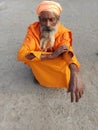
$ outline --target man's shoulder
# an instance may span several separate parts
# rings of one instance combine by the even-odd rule
[[[30,24],[29,24],[28,28],[34,28],[32,29],[37,28],[39,27],[39,22],[35,22]]]
[[[28,31],[33,34],[31,35],[37,38],[39,38],[40,31],[39,28],[39,22],[35,22],[31,24],[28,26]]]
[[[28,35],[30,35],[34,38],[37,39],[35,38],[39,39],[40,32],[39,27],[39,22],[36,22],[29,24],[27,31]]]

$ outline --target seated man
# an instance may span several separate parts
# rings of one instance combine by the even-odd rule
[[[62,8],[60,4],[56,2],[52,1],[43,1],[38,5],[37,10],[36,9],[39,19],[39,21],[32,24],[28,27],[28,30],[26,36],[22,45],[19,51],[18,52],[18,61],[22,61],[30,67],[31,67],[33,73],[40,85],[50,88],[66,88],[68,93],[69,91],[71,95],[71,102],[75,101],[78,102],[81,97],[83,93],[83,85],[80,77],[79,70],[80,66],[79,63],[76,58],[72,48],[72,34],[70,30],[63,26],[60,22],[60,15],[62,11]]]

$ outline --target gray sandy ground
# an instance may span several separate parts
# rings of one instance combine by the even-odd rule
[[[36,7],[40,0],[0,0],[0,130],[98,130],[98,0],[58,0],[61,4],[63,8],[63,12],[61,16],[61,22],[67,27],[72,30],[73,34],[73,46],[75,53],[79,60],[81,64],[81,74],[83,81],[85,85],[85,92],[79,103],[70,103],[70,95],[66,93],[66,89],[48,89],[41,86],[37,84],[33,81],[33,76],[30,69],[25,65],[17,61],[17,52],[19,48],[22,43],[27,30],[27,26],[38,19],[35,10]]]

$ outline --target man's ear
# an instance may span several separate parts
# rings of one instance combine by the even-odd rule
[[[60,20],[60,16],[57,16],[57,20],[59,21]]]
[[[38,16],[39,22],[40,20],[40,16]]]

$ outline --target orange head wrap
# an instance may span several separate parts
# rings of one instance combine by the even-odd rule
[[[39,16],[42,11],[46,11],[53,12],[59,16],[60,15],[62,11],[62,7],[61,6],[58,2],[50,1],[43,1],[40,3],[39,4],[36,10],[36,11]]]

